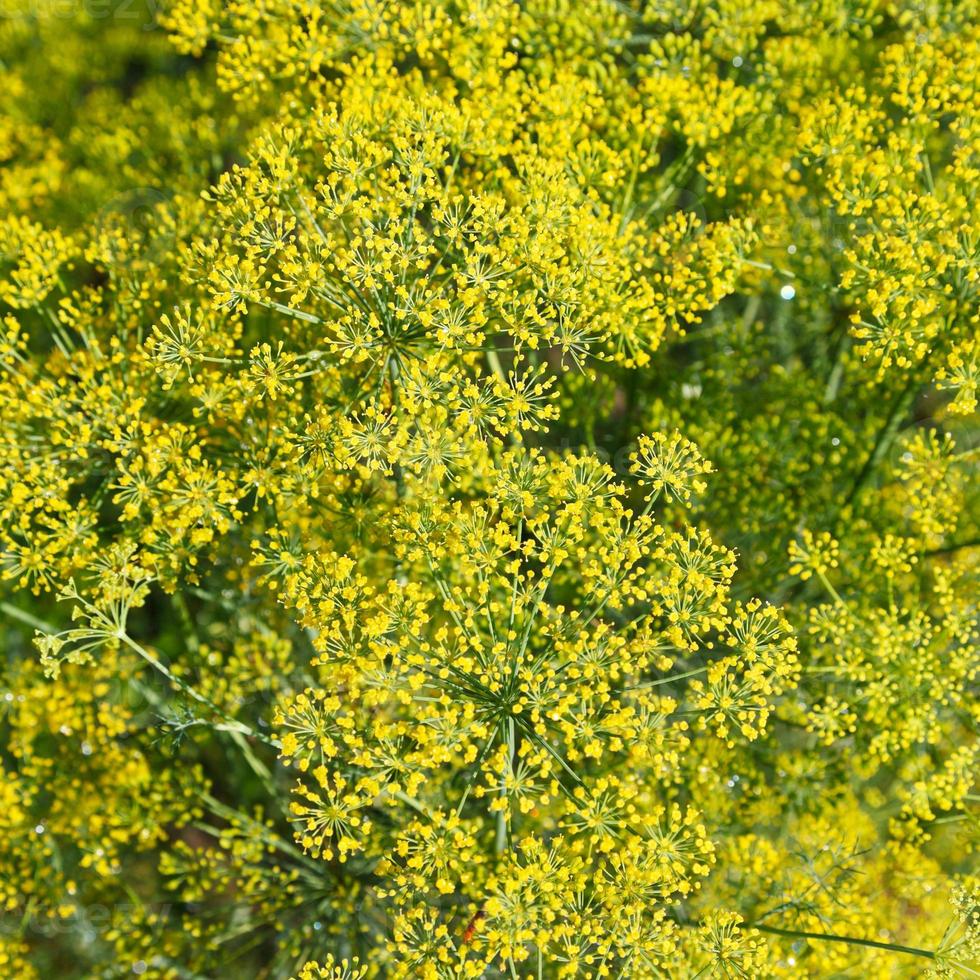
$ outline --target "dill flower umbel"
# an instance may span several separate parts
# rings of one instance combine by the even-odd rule
[[[630,457],[633,472],[644,482],[649,483],[652,488],[651,497],[656,497],[663,493],[667,499],[679,499],[686,502],[693,496],[705,493],[706,483],[699,476],[711,472],[711,465],[702,459],[696,446],[677,432],[669,436],[660,432],[641,436],[636,450]]]
[[[0,29],[0,642],[0,977],[264,977],[287,980],[974,976],[980,965],[977,876],[980,647],[977,450],[980,35],[976,2],[675,0],[366,0],[338,3],[161,0],[141,5],[6,0]]]

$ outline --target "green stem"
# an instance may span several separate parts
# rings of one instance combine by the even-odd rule
[[[880,427],[873,446],[844,501],[838,509],[835,524],[840,518],[841,514],[858,496],[860,492],[889,448],[898,430],[901,420],[913,402],[917,389],[917,377],[912,374],[894,402],[888,416]]]
[[[495,855],[499,858],[507,848],[508,836],[508,828],[507,824],[508,808],[503,808],[497,812],[497,819],[495,845]],[[508,760],[501,778],[500,789],[500,797],[502,801],[506,801],[506,778],[508,770],[512,768],[514,762],[515,748],[515,727],[513,719],[507,721],[508,731]]]
[[[497,350],[493,348],[488,348],[485,352],[486,359],[491,368],[500,381],[506,384],[507,379],[498,356]]]
[[[272,846],[295,859],[321,876],[324,870],[323,866],[302,851],[291,842],[281,836],[253,817],[221,802],[209,793],[203,792],[201,798],[211,811],[229,822],[238,821],[253,828]],[[203,828],[216,837],[220,837],[220,830],[198,823]]]
[[[321,318],[307,312],[295,309],[271,300],[259,299],[258,304],[288,316],[310,323],[319,324],[323,322]]]
[[[0,612],[4,613],[11,618],[24,623],[48,635],[55,635],[58,631],[56,627],[37,618],[13,605],[6,602],[0,602]]]
[[[846,608],[846,604],[833,586],[827,578],[824,572],[818,570],[816,574],[824,588],[839,606]]]
[[[222,729],[229,732],[235,732],[255,738],[275,748],[279,747],[276,741],[226,714],[219,706],[171,672],[169,668],[121,630],[117,635],[119,640],[139,655],[150,665],[161,674],[176,688],[216,713],[224,722]]]
[[[790,930],[758,923],[750,923],[749,927],[765,932],[790,937],[843,943],[903,953],[933,960],[937,957],[934,952],[918,948],[866,939],[825,933],[820,933],[798,930]]]
[[[932,557],[945,555],[954,553],[958,551],[973,548],[980,546],[980,538],[955,543],[935,549],[931,549],[924,552],[925,557]]]
[[[669,676],[630,687],[624,690],[638,690],[658,686],[677,681],[704,673],[708,670],[708,666],[703,666],[698,668],[679,674]]]

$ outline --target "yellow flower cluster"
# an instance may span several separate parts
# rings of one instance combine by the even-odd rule
[[[471,980],[974,976],[980,967],[980,674],[978,421],[980,262],[980,6],[973,0],[404,0],[84,0],[5,0],[0,18],[0,696],[0,977],[84,977]]]

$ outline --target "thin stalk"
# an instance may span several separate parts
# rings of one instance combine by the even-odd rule
[[[790,937],[842,943],[903,953],[933,960],[937,958],[933,951],[896,944],[861,938],[834,934],[785,929],[758,923],[751,923],[750,927],[765,932]]]
[[[257,300],[260,305],[296,319],[315,324],[319,324],[323,322],[321,318],[307,312],[295,309],[271,300],[261,299]]]
[[[497,814],[496,836],[495,843],[495,853],[498,858],[503,854],[507,847],[508,837],[508,828],[507,823],[508,809],[502,808]],[[513,767],[515,748],[515,729],[514,722],[511,718],[508,722],[508,760],[501,778],[500,793],[501,800],[506,800],[506,781],[507,769]]]
[[[846,604],[837,591],[827,578],[823,571],[817,571],[817,576],[824,588],[839,606],[846,608]]]
[[[11,604],[6,602],[0,602],[0,612],[2,612],[11,618],[29,625],[43,633],[50,635],[55,635],[58,631],[56,627],[42,620],[41,620]]]
[[[171,672],[169,668],[121,629],[117,634],[118,639],[141,657],[151,666],[166,678],[170,684],[216,713],[225,722],[221,729],[255,738],[273,747],[278,748],[278,742],[245,724],[227,715],[218,705]]]
[[[639,690],[662,685],[694,676],[707,672],[709,666],[704,666],[679,674],[671,675],[666,677],[625,688],[623,690]]]

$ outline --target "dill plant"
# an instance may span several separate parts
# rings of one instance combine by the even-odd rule
[[[536,978],[977,976],[980,965],[977,449],[980,36],[974,0],[706,0],[425,0],[352,2],[175,0],[150,5],[6,1],[0,22],[0,411],[0,635],[0,973],[3,977]]]

